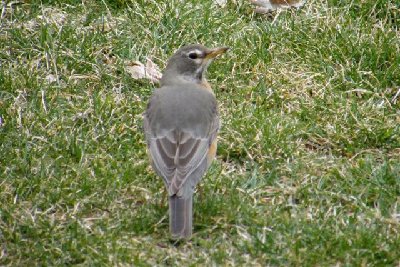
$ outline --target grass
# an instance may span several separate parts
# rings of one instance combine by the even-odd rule
[[[75,265],[89,266],[122,265],[149,266],[157,265],[330,266],[398,266],[400,262],[400,6],[398,2],[384,0],[324,1],[310,0],[300,11],[288,10],[268,17],[255,15],[248,1],[230,1],[223,9],[211,1],[108,1],[94,2],[71,1],[62,5],[54,1],[9,3],[1,16],[0,46],[0,266],[48,265],[52,266]],[[150,58],[162,68],[173,51],[187,43],[202,43],[209,46],[226,45],[231,47],[230,53],[210,65],[209,78],[219,102],[222,121],[217,159],[199,186],[195,197],[194,236],[190,242],[175,244],[169,241],[166,197],[162,182],[150,169],[142,130],[142,113],[155,85],[146,80],[133,80],[125,69],[127,62]]]

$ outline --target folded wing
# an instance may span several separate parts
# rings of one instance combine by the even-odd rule
[[[144,116],[144,126],[148,143],[149,152],[151,153],[153,167],[160,176],[163,177],[170,196],[175,195],[179,197],[186,197],[193,193],[195,187],[207,169],[207,154],[211,144],[216,137],[217,132],[219,128],[219,119],[216,112],[211,122],[208,126],[209,131],[199,135],[199,132],[196,132],[194,127],[193,131],[186,129],[187,130],[172,129],[169,131],[165,131],[161,134],[154,134],[151,130],[148,118]]]
[[[163,177],[166,186],[170,196],[187,197],[193,193],[194,188],[204,174],[207,168],[207,154],[210,148],[211,143],[215,140],[219,126],[219,120],[215,96],[211,93],[195,85],[191,84],[186,86],[176,86],[164,87],[155,91],[144,115],[144,126],[148,147],[152,160],[152,166],[159,176]]]

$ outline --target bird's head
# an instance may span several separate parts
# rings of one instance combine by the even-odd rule
[[[165,85],[182,82],[190,82],[201,83],[205,78],[205,73],[207,68],[214,58],[228,50],[228,47],[222,47],[211,49],[199,44],[189,45],[183,47],[176,51],[174,55],[169,59],[161,80],[161,86]]]

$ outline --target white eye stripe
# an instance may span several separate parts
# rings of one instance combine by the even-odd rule
[[[197,56],[200,56],[202,53],[200,50],[196,49],[189,51],[187,55],[189,55],[193,53],[197,54]]]

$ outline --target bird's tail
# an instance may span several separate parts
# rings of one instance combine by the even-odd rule
[[[170,224],[170,229],[171,235],[173,239],[189,239],[192,234],[192,202],[193,196],[191,195],[187,198],[182,198],[175,196],[169,197],[169,202]]]

